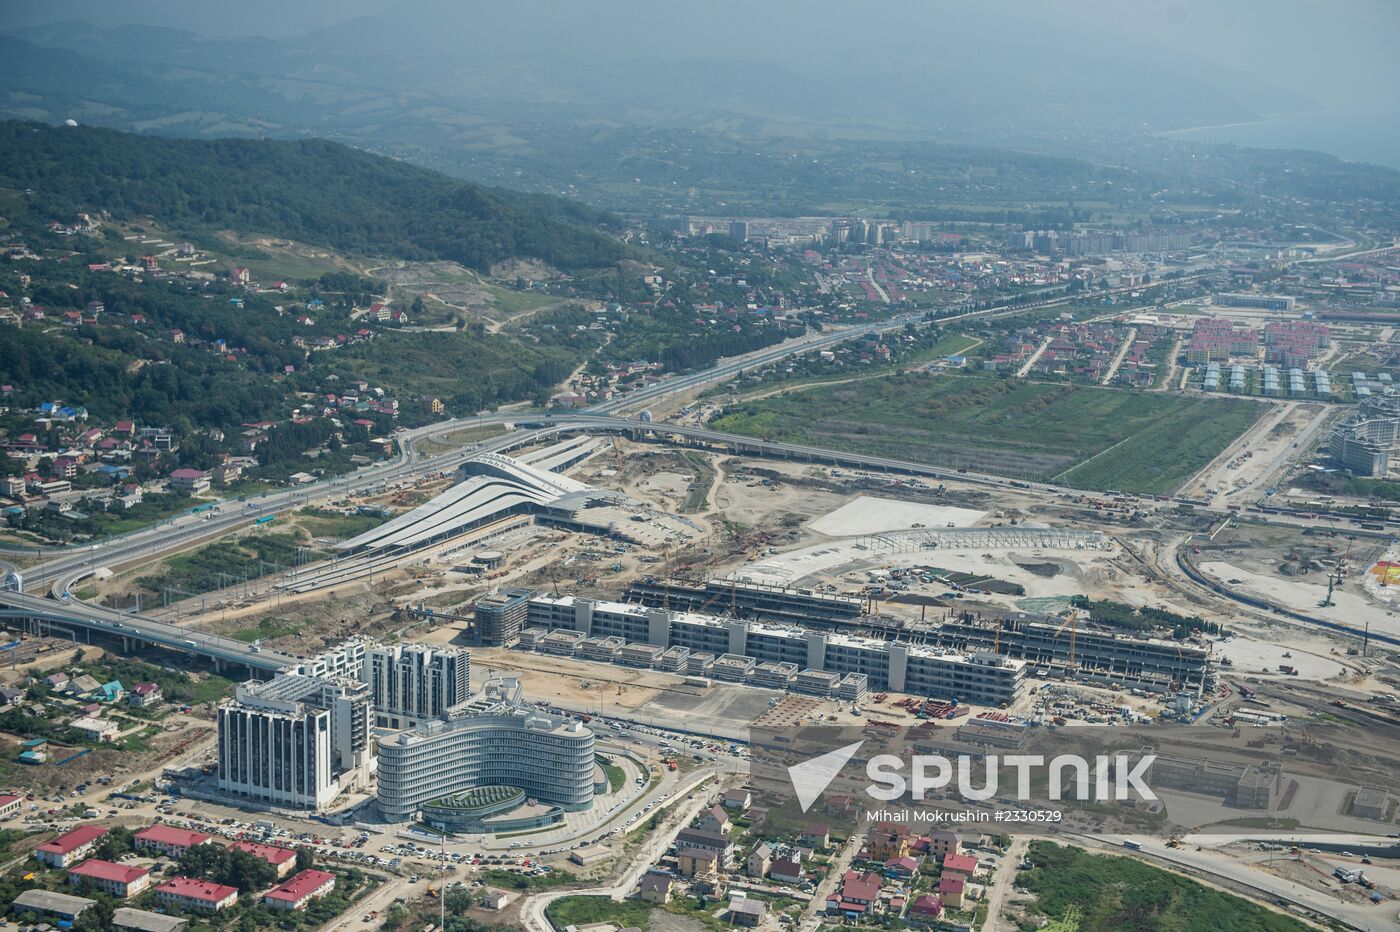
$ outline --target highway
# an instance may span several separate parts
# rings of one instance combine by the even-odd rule
[[[38,619],[57,627],[95,632],[110,637],[131,638],[149,644],[208,657],[217,664],[238,664],[255,671],[271,673],[295,664],[298,658],[272,650],[260,648],[229,638],[187,629],[148,618],[73,600],[60,601],[22,593],[8,591],[0,594],[4,608],[0,610],[0,617]]]
[[[89,545],[46,548],[0,548],[0,555],[21,556],[39,554],[50,558],[23,571],[26,591],[43,591],[62,581],[59,591],[98,568],[118,566],[181,549],[202,538],[217,536],[262,517],[300,508],[314,500],[362,492],[417,475],[453,469],[473,453],[504,450],[530,442],[531,438],[496,438],[463,451],[424,457],[416,448],[419,442],[475,427],[548,420],[548,415],[521,412],[456,418],[396,433],[401,453],[396,460],[366,467],[351,475],[266,494],[249,501],[223,501],[211,512],[178,515],[151,527]],[[924,312],[897,315],[882,321],[806,334],[754,352],[724,360],[705,370],[669,378],[578,413],[608,415],[669,396],[683,394],[795,355],[830,347],[868,332],[889,332],[926,321]],[[940,326],[977,319],[990,318],[1135,290],[1133,285],[1081,294],[958,312],[927,321]]]
[[[568,431],[643,433],[750,454],[1047,494],[1082,494],[1082,490],[961,471],[883,457],[832,451],[817,447],[758,439],[709,430],[618,416],[620,410],[697,389],[788,357],[835,345],[867,332],[887,332],[925,321],[923,313],[898,315],[883,321],[803,335],[773,347],[723,361],[707,370],[671,378],[586,410],[571,414],[501,413],[453,419],[396,433],[401,455],[395,460],[367,467],[351,475],[267,494],[250,501],[222,501],[209,512],[183,514],[145,529],[86,546],[50,549],[51,558],[23,571],[23,589],[30,594],[48,593],[49,602],[0,591],[0,605],[9,607],[8,617],[27,617],[23,612],[45,606],[44,618],[110,634],[135,636],[152,643],[203,654],[218,662],[243,663],[256,670],[275,669],[274,656],[224,639],[212,638],[132,614],[86,605],[72,598],[71,589],[78,580],[103,568],[116,568],[163,555],[318,500],[367,493],[426,474],[450,472],[468,458],[486,452],[505,452]],[[466,429],[507,424],[524,428],[461,449],[434,455],[421,454],[418,443]],[[1059,297],[954,313],[934,320],[937,325],[1010,314],[1130,290],[1127,286],[1084,295]]]
[[[1116,854],[1125,854],[1166,863],[1226,884],[1247,888],[1261,898],[1285,901],[1361,930],[1394,930],[1397,926],[1396,906],[1393,902],[1377,905],[1347,902],[1327,893],[1255,868],[1230,856],[1212,852],[1197,852],[1184,847],[1173,848],[1158,839],[1134,838],[1141,848],[1126,852],[1122,846],[1124,835],[1073,835],[1076,843],[1088,848],[1102,848]]]
[[[743,454],[769,456],[794,461],[908,475],[1048,495],[1084,495],[1084,490],[949,469],[885,457],[835,451],[807,445],[764,440],[707,429],[594,413],[560,415],[493,415],[421,429],[405,442],[403,460],[380,472],[337,480],[320,486],[320,494],[338,496],[369,489],[419,473],[449,472],[466,459],[484,452],[502,452],[570,431],[612,432],[657,436],[724,449]],[[136,535],[73,552],[25,574],[26,588],[32,590],[46,582],[50,600],[0,591],[0,603],[15,609],[46,607],[54,620],[65,620],[79,627],[141,638],[150,642],[206,655],[218,661],[244,663],[255,670],[275,669],[272,657],[226,639],[205,639],[190,631],[131,614],[93,606],[74,600],[67,590],[79,578],[99,568],[150,557],[250,522],[254,516],[300,506],[315,497],[311,488],[272,495],[243,509],[224,510],[159,535]],[[428,436],[472,426],[513,423],[523,428],[461,450],[425,457],[418,456],[416,442]],[[1361,632],[1294,613],[1293,619],[1359,636]],[[1276,516],[1280,523],[1310,526],[1307,520]],[[1390,640],[1382,633],[1372,632],[1373,640]]]

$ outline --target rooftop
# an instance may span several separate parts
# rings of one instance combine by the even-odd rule
[[[149,869],[97,859],[88,859],[69,870],[69,874],[84,877],[121,883],[130,883],[149,873]]]
[[[293,850],[277,846],[260,844],[244,841],[238,841],[228,846],[232,850],[243,851],[270,863],[276,866],[295,859],[296,854]]]
[[[185,847],[204,843],[210,840],[212,836],[200,832],[181,829],[166,825],[157,823],[137,832],[134,836],[136,840],[158,844]]]
[[[23,909],[71,915],[75,915],[87,907],[95,904],[95,900],[39,889],[25,890],[12,901],[14,906]]]
[[[323,870],[308,869],[300,872],[268,893],[265,898],[278,900],[299,901],[308,895],[317,891],[328,882],[334,880],[334,875]]]
[[[219,902],[238,892],[235,887],[189,877],[177,876],[156,887],[156,892],[208,902]]]
[[[107,829],[99,826],[91,825],[84,825],[76,828],[44,844],[38,846],[35,850],[54,854],[65,855],[95,841],[107,833]]]

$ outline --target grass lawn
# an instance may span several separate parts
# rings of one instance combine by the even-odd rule
[[[255,626],[239,629],[231,632],[227,635],[237,640],[250,643],[257,640],[270,640],[297,634],[306,626],[283,618],[264,617]]]
[[[683,451],[680,455],[693,472],[693,479],[685,500],[679,510],[681,514],[691,514],[705,510],[710,490],[714,483],[716,471],[707,458],[692,451]]]
[[[607,897],[597,896],[572,896],[560,898],[546,907],[546,916],[557,930],[570,925],[580,926],[595,923],[608,922],[620,928],[636,927],[644,930],[648,929],[651,906],[636,900],[614,901]]]
[[[830,386],[733,405],[710,425],[717,430],[1040,481],[1051,481],[1087,489],[1114,489],[1159,494],[1169,494],[1212,459],[1265,411],[1256,403],[1223,398],[1196,398],[1095,387],[967,375],[909,373]]]
[[[1017,884],[1036,894],[1035,911],[1080,932],[1117,932],[1128,929],[1144,932],[1211,932],[1226,930],[1256,932],[1301,932],[1311,926],[1240,897],[1210,888],[1197,882],[1128,857],[1096,854],[1046,841],[1034,841],[1027,854],[1035,867],[1017,874]]]
[[[171,557],[166,560],[163,572],[138,578],[138,584],[157,594],[165,587],[174,587],[187,593],[198,594],[236,585],[245,579],[255,579],[265,574],[296,565],[298,560],[304,563],[317,559],[323,554],[310,548],[303,548],[303,538],[299,535],[258,531],[230,540],[222,540],[190,552]]]
[[[497,285],[487,285],[488,289],[493,295],[497,307],[507,316],[511,316],[548,306],[562,303],[560,297],[526,291],[521,291]]]
[[[494,887],[513,890],[545,890],[575,882],[577,879],[575,875],[567,871],[555,870],[543,875],[527,875],[499,869],[488,869],[482,872],[481,879],[487,884]]]
[[[327,538],[337,540],[344,540],[354,537],[383,523],[387,519],[374,515],[359,514],[347,515],[332,511],[315,508],[303,508],[296,513],[297,523],[315,538]]]

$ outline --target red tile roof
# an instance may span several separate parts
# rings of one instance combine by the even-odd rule
[[[975,856],[949,853],[944,856],[942,867],[944,871],[950,870],[971,875],[976,871],[978,862]]]
[[[4,794],[5,795],[0,795],[0,809],[21,800],[20,796]]]
[[[235,887],[187,877],[180,876],[172,878],[156,888],[156,893],[164,893],[211,903],[217,903],[238,892]]]
[[[96,879],[128,884],[148,874],[149,870],[134,866],[124,865],[98,859],[88,859],[69,870],[69,874]]]
[[[873,901],[878,898],[880,887],[880,881],[874,874],[868,873],[863,875],[856,871],[851,870],[844,875],[840,893],[841,899],[852,901]]]
[[[203,843],[210,840],[212,836],[204,833],[181,829],[158,823],[150,826],[136,833],[134,837],[138,842],[149,842],[154,844],[187,847]]]
[[[265,845],[244,841],[240,841],[229,845],[230,850],[243,851],[277,866],[294,859],[296,855],[293,850],[277,846]]]
[[[935,896],[929,894],[925,894],[918,897],[911,906],[910,911],[914,913],[919,913],[931,915],[935,918],[942,913],[942,902]]]
[[[328,882],[334,880],[334,875],[328,872],[314,869],[308,869],[300,872],[268,893],[264,899],[284,900],[298,902],[321,888]]]
[[[38,846],[35,850],[53,854],[66,855],[98,839],[107,833],[108,829],[93,825],[83,825],[42,845]]]
[[[963,892],[965,884],[965,878],[958,876],[945,876],[940,879],[938,890],[939,894],[948,893],[954,894]]]

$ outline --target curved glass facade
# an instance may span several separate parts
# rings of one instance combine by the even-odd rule
[[[381,742],[378,751],[378,802],[382,816],[389,821],[409,820],[430,802],[479,786],[501,785],[521,788],[529,798],[572,812],[589,808],[594,798],[595,735],[579,721],[527,710],[512,710],[430,722]]]

